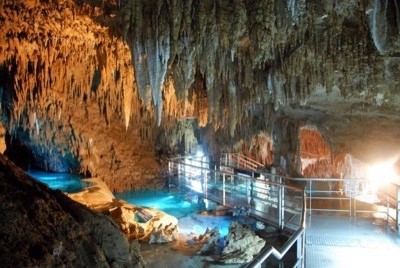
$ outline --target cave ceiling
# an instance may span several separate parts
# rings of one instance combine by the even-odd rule
[[[178,123],[193,118],[212,146],[224,146],[262,131],[284,133],[283,128],[296,128],[306,125],[314,126],[320,131],[334,152],[348,152],[366,159],[396,155],[400,150],[400,27],[400,8],[397,0],[375,1],[351,0],[347,1],[285,0],[266,1],[246,0],[221,1],[169,0],[134,1],[100,0],[58,0],[50,1],[31,0],[1,1],[0,2],[0,82],[2,121],[9,133],[26,132],[33,146],[55,147],[60,155],[90,155],[91,142],[85,133],[103,126],[108,135],[126,130],[127,138],[147,139],[150,144],[160,142],[160,133],[168,138]],[[294,149],[285,145],[289,139],[283,137],[277,143],[282,155]],[[103,153],[98,152],[96,161],[86,164],[86,168],[98,164]]]

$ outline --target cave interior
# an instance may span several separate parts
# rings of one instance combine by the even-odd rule
[[[171,0],[126,1],[120,0],[1,0],[0,6],[0,148],[5,156],[25,170],[33,168],[99,178],[114,192],[162,188],[169,158],[203,151],[211,161],[218,161],[223,152],[240,153],[263,164],[266,172],[273,171],[294,178],[354,178],[371,177],[375,180],[398,182],[400,173],[400,8],[397,0],[375,1],[285,0],[263,1],[249,0],[193,1]]]

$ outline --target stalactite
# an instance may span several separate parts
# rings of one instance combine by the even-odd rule
[[[242,135],[251,135],[286,113],[293,113],[299,106],[324,112],[334,100],[341,100],[346,105],[355,99],[360,102],[376,99],[378,91],[385,88],[384,97],[398,88],[398,64],[395,59],[385,57],[399,54],[399,10],[397,1],[372,2],[372,10],[367,10],[370,4],[354,0],[319,3],[303,0],[270,1],[240,0],[202,1],[160,0],[142,1],[124,1],[123,7],[113,9],[112,15],[86,2],[80,6],[72,1],[50,1],[24,9],[19,1],[9,1],[0,8],[1,35],[0,64],[5,64],[12,86],[0,85],[9,96],[8,123],[11,132],[21,124],[36,137],[36,124],[32,114],[36,112],[41,131],[56,126],[55,121],[64,127],[74,125],[71,107],[84,107],[87,120],[98,112],[89,106],[95,102],[103,120],[112,125],[116,122],[124,126],[126,131],[134,130],[129,124],[140,126],[148,124],[148,140],[157,134],[153,118],[164,129],[172,128],[176,121],[198,119],[200,126],[208,126],[205,130],[235,139]],[[374,48],[369,41],[372,36],[386,59],[382,60],[373,53]],[[52,143],[36,138],[38,143],[51,147]],[[376,83],[383,76],[386,81],[384,85]],[[72,137],[69,143],[77,145]],[[65,137],[73,131],[66,130]],[[39,115],[39,110],[47,111]]]
[[[236,85],[232,80],[229,84],[229,91],[228,89],[229,95],[229,132],[231,137],[234,137],[234,131],[235,131],[238,120],[238,110],[237,99],[238,101],[237,94],[237,87]]]

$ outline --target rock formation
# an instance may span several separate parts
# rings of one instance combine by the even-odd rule
[[[207,228],[205,233],[199,237],[199,242],[200,240],[203,244],[204,243],[200,249],[197,254],[204,255],[214,255],[219,252],[218,251],[219,244],[220,238],[219,228],[217,227],[216,227],[212,229]]]
[[[265,245],[265,240],[256,235],[252,230],[247,227],[243,226],[236,222],[232,222],[230,226],[228,234],[225,241],[226,245],[223,250],[219,261],[225,263],[246,263],[250,262],[253,258],[253,256],[258,254]]]
[[[399,98],[400,8],[396,0],[374,1],[319,1],[303,0],[269,1],[241,0],[169,1],[165,0],[133,1],[99,0],[14,1],[0,1],[0,74],[1,120],[7,131],[9,150],[19,144],[32,152],[34,164],[55,171],[71,171],[103,178],[113,191],[144,187],[162,174],[162,163],[155,160],[159,156],[189,152],[199,143],[214,158],[221,152],[237,150],[260,159],[268,166],[278,166],[291,175],[310,174],[332,176],[347,153],[366,162],[397,156],[400,146],[397,140],[400,133]],[[317,130],[330,152],[331,158],[306,170],[302,169],[301,131],[304,127]],[[162,182],[150,183],[156,187]]]
[[[1,215],[0,222],[0,262],[3,267],[59,267],[63,266],[70,267],[143,267],[139,251],[139,244],[135,241],[128,241],[124,235],[119,231],[118,227],[110,218],[91,211],[70,199],[59,191],[55,191],[27,176],[21,169],[0,154],[0,211]]]
[[[170,242],[176,240],[179,234],[178,225],[178,220],[174,217],[158,209],[136,206],[123,200],[117,199],[113,195],[106,184],[97,178],[85,179],[92,185],[80,192],[67,195],[72,199],[88,207],[93,210],[104,214],[110,216],[115,223],[119,226],[120,230],[126,234],[131,238],[138,240],[145,240],[151,243],[161,243]]]

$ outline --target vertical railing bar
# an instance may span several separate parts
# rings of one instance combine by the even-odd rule
[[[398,233],[400,233],[400,185],[396,184],[396,228]]]
[[[254,203],[251,202],[253,193],[253,189],[250,184],[257,182],[253,171],[250,176],[242,176],[238,174],[230,174],[222,172],[217,174],[216,173],[212,173],[212,169],[207,169],[203,163],[200,167],[195,163],[190,164],[183,162],[177,164],[178,170],[178,180],[179,188],[183,188],[185,183],[189,183],[189,181],[182,181],[182,178],[191,177],[189,178],[198,181],[198,177],[199,173],[203,179],[204,177],[203,184],[204,193],[207,198],[209,186],[208,184],[213,180],[208,176],[215,175],[214,180],[215,184],[221,178],[218,174],[222,174],[222,200],[223,206],[227,205],[226,197],[227,191],[226,187],[230,182],[230,188],[227,190],[230,191],[232,200],[228,200],[234,202],[238,201],[240,205],[243,204],[243,192],[244,188],[243,182],[246,182],[246,188],[247,202]],[[278,201],[280,210],[279,215],[280,219],[278,223],[282,229],[285,227],[285,187],[291,187],[283,185],[283,177],[274,175],[274,178],[280,181],[269,182],[269,184],[273,183],[275,190],[277,188],[278,200],[272,200],[264,199],[267,197],[260,197],[265,201],[274,203]],[[293,242],[297,241],[300,245],[305,239],[301,236],[299,240],[292,240]],[[196,172],[186,174],[189,167]],[[252,167],[245,161],[240,163],[245,165],[247,167]],[[305,202],[304,189],[303,191],[303,202]],[[171,163],[169,163],[169,170],[171,173]],[[230,180],[226,182],[227,176],[230,176]],[[236,186],[236,179],[240,182]],[[217,171],[217,166],[214,166],[214,170]],[[305,263],[303,258],[301,263]],[[286,226],[292,226],[292,223]],[[303,204],[303,209],[306,207]],[[303,218],[305,212],[303,211]],[[298,234],[301,235],[300,230]],[[262,210],[258,211],[262,213]],[[297,235],[295,239],[297,239]]]
[[[390,210],[389,207],[390,209],[389,205],[390,203],[389,196],[389,185],[386,185],[386,213],[387,215],[386,220],[388,225],[390,224],[389,219]]]
[[[222,204],[224,207],[226,203],[225,200],[225,174],[223,174],[223,182],[222,187],[223,193],[222,200],[223,198],[222,202]]]

